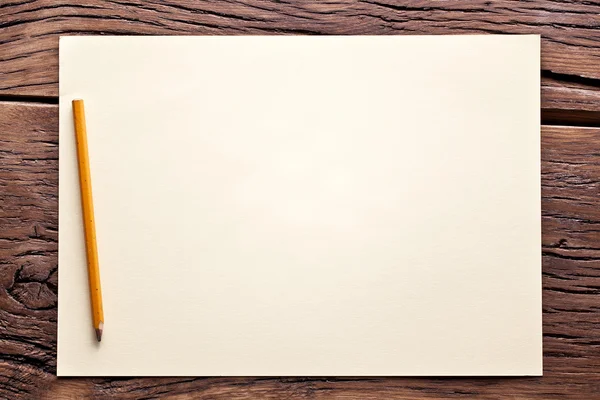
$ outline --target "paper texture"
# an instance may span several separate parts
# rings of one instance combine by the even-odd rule
[[[542,374],[539,36],[491,36],[401,37],[65,37],[60,40],[60,198],[58,375],[211,375],[350,375],[538,375]],[[98,346],[91,323],[71,102],[75,97],[85,100],[105,321],[103,340]]]

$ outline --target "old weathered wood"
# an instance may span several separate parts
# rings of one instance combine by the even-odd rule
[[[234,0],[202,1],[168,0],[83,0],[76,2],[65,0],[5,0],[0,5],[0,94],[39,96],[56,96],[58,91],[58,36],[63,35],[92,34],[153,34],[157,35],[190,34],[208,35],[237,34],[433,34],[530,33],[542,35],[542,105],[544,109],[565,111],[584,110],[600,112],[600,3],[596,1],[582,1],[572,2],[561,0],[528,1],[508,0],[435,1],[349,0],[306,1]]]
[[[18,99],[55,103],[58,90],[58,36],[77,34],[416,34],[531,33],[542,34],[542,116],[546,123],[600,126],[600,2],[596,1],[449,1],[335,0],[318,1],[288,0],[148,1],[134,0],[7,0],[0,2],[0,96],[13,102],[0,104],[0,398],[69,399],[118,397],[128,399],[159,397],[172,399],[329,398],[363,399],[466,398],[564,398],[593,399],[600,391],[600,129],[573,127],[543,127],[542,150],[544,378],[353,378],[136,378],[56,379],[57,225],[57,105],[51,104],[18,103]]]
[[[552,124],[588,126],[600,127],[600,81],[576,79],[562,75],[553,74],[546,71],[542,71],[542,82],[541,93],[543,106],[542,107],[542,121],[547,124]],[[594,61],[598,67],[600,71],[600,61]]]
[[[56,368],[57,280],[57,171],[58,150],[56,106],[33,106],[17,103],[0,103],[0,398],[13,398],[17,395],[31,393],[50,379]]]
[[[126,400],[156,397],[174,399],[273,399],[288,398],[311,399],[342,398],[346,399],[483,398],[566,398],[591,399],[600,392],[600,185],[600,128],[544,126],[542,137],[543,279],[544,366],[545,376],[541,378],[182,378],[122,378],[56,379],[57,263],[58,105],[0,102],[0,398],[78,399],[117,396]]]

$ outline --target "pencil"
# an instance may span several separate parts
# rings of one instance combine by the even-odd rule
[[[85,117],[83,100],[77,99],[72,102],[78,159],[78,163],[82,209],[87,259],[89,288],[90,292],[93,326],[95,330],[98,342],[100,343],[103,331],[104,321],[99,269],[95,227],[93,203],[91,182]]]

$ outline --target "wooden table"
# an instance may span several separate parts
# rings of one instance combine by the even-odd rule
[[[191,399],[304,398],[308,399],[521,398],[600,398],[600,2],[596,0],[578,1],[506,1],[274,0],[168,1],[109,0],[1,0],[0,5],[0,398],[68,399],[116,397],[130,399],[152,398]],[[467,34],[472,33],[536,33],[542,35],[542,162],[544,378],[132,378],[56,379],[57,284],[58,100],[58,39],[59,35],[91,34]]]

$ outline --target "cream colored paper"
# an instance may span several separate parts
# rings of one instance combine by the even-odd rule
[[[539,36],[487,36],[403,37],[62,37],[60,43],[60,182],[58,375],[114,375],[540,375],[542,371],[541,294]],[[85,99],[105,318],[104,338],[98,346],[91,324],[71,103],[72,98]]]

